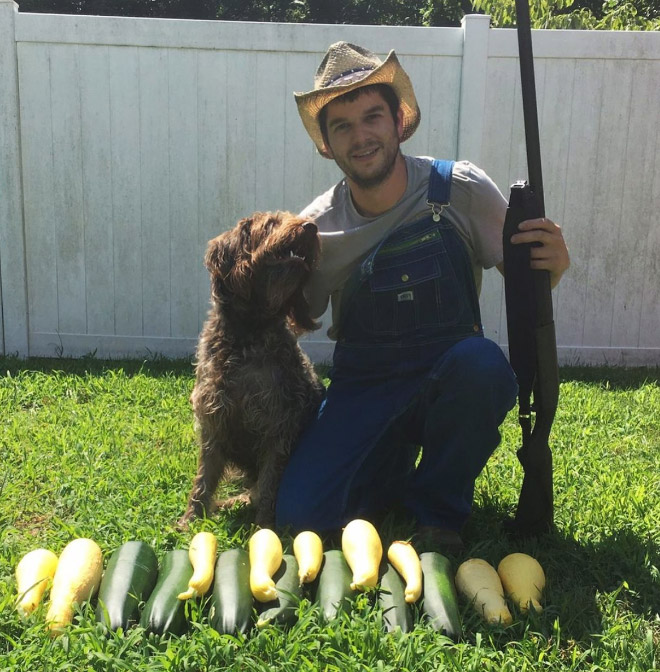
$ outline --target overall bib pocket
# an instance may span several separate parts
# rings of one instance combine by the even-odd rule
[[[376,254],[353,305],[353,314],[361,328],[379,336],[404,336],[422,330],[452,326],[457,323],[460,311],[460,296],[457,277],[444,243],[442,230],[438,226],[407,239],[392,240]]]

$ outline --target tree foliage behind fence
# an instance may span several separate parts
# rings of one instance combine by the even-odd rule
[[[21,11],[55,13],[194,19],[331,24],[426,26],[458,26],[463,15],[475,11],[493,16],[493,25],[499,27],[513,26],[515,22],[514,0],[381,0],[377,2],[369,0],[88,0],[24,0],[20,5]],[[532,27],[543,28],[625,30],[660,30],[660,0],[531,0]]]

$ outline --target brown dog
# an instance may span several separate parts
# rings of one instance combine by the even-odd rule
[[[250,492],[217,503],[227,507],[236,501],[251,501],[256,504],[256,523],[262,526],[272,526],[278,485],[291,450],[303,427],[315,412],[322,398],[323,388],[308,358],[298,346],[296,335],[319,327],[310,317],[303,287],[318,259],[320,246],[317,228],[313,222],[285,212],[255,214],[240,221],[236,227],[209,242],[204,262],[211,275],[212,306],[200,337],[197,352],[196,383],[191,396],[197,427],[200,447],[198,468],[186,511],[178,524],[185,525],[191,518],[209,513],[214,492],[221,478],[227,478],[238,469],[245,476]]]

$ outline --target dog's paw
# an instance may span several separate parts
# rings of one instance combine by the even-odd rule
[[[176,523],[176,527],[181,531],[186,531],[189,529],[190,523],[195,517],[195,513],[192,511],[187,511]]]
[[[269,507],[267,508],[262,508],[260,507],[255,516],[255,521],[256,525],[263,528],[267,528],[274,529],[275,523],[275,514],[273,509]]]
[[[182,516],[176,523],[176,528],[180,530],[181,531],[187,531],[189,528],[190,524],[190,520],[191,519],[186,516]]]
[[[249,492],[243,492],[243,493],[220,500],[216,501],[216,507],[221,510],[225,510],[230,509],[238,505],[250,505],[252,502],[251,496]]]

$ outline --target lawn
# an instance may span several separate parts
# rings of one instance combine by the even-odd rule
[[[14,568],[23,553],[44,546],[59,553],[67,542],[80,535],[96,539],[106,557],[124,541],[136,539],[151,543],[159,556],[171,548],[186,548],[194,531],[209,530],[217,536],[220,550],[245,544],[251,530],[248,511],[237,509],[197,523],[185,534],[173,526],[183,510],[197,461],[189,398],[193,380],[190,363],[161,361],[112,363],[93,360],[0,360],[0,667],[0,671],[41,672],[60,670],[202,671],[213,670],[447,670],[517,672],[528,670],[602,670],[644,672],[660,667],[660,370],[563,369],[560,401],[553,432],[556,531],[540,539],[521,542],[504,537],[499,522],[515,508],[522,474],[515,456],[519,433],[513,412],[504,423],[502,444],[477,483],[475,511],[466,531],[467,557],[482,557],[495,565],[508,552],[521,551],[534,555],[544,567],[548,579],[543,613],[526,616],[514,610],[514,623],[508,627],[486,627],[466,602],[461,602],[464,638],[456,644],[419,622],[409,634],[385,634],[379,609],[364,594],[356,600],[352,612],[327,626],[319,621],[317,608],[305,599],[299,607],[299,622],[287,631],[274,627],[236,637],[220,635],[209,626],[206,602],[190,605],[191,631],[181,638],[159,639],[136,629],[106,637],[94,622],[93,608],[83,607],[69,633],[52,640],[44,633],[44,606],[24,623],[15,612]],[[383,531],[385,539],[411,533],[393,527]],[[287,550],[292,540],[283,538]]]

